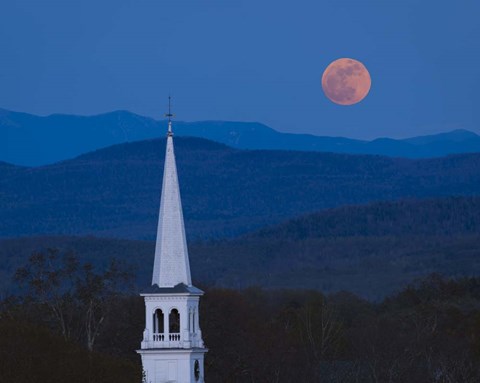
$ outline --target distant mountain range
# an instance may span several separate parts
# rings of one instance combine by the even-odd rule
[[[333,207],[360,204],[375,201],[457,195],[480,195],[480,153],[455,155],[440,158],[415,160],[377,156],[293,151],[238,150],[205,139],[176,137],[175,143],[181,190],[188,236],[192,238],[214,238],[231,237],[280,222],[285,219]],[[18,167],[0,162],[0,237],[10,237],[53,234],[72,235],[91,235],[138,239],[154,239],[159,203],[165,144],[164,138],[117,145],[83,155],[75,159],[37,168]]]
[[[18,165],[33,166],[49,164],[74,157],[84,153],[116,144],[160,137],[164,136],[167,122],[141,116],[125,111],[118,111],[94,116],[54,115],[43,117],[0,109],[0,160]],[[337,137],[330,137],[301,134],[280,133],[261,123],[217,121],[185,122],[177,121],[175,125],[175,135],[201,137],[241,149],[258,149],[312,151],[358,154],[374,154],[394,157],[417,158],[427,158],[444,156],[450,154],[480,152],[480,136],[472,132],[464,130],[456,130],[446,133],[400,140],[385,138],[381,138],[371,141],[366,141]]]
[[[338,208],[303,216],[235,239],[200,242],[190,241],[189,246],[194,283],[237,288],[256,286],[271,288],[304,288],[317,289],[327,292],[347,290],[371,299],[382,298],[418,278],[434,272],[456,277],[480,275],[480,197],[446,197],[434,199],[371,203],[367,205]],[[37,237],[0,240],[0,291],[11,289],[11,278],[15,270],[24,264],[31,253],[48,247],[75,251],[82,260],[101,266],[106,265],[111,258],[117,258],[132,266],[136,273],[138,286],[143,287],[150,281],[154,252],[154,242],[88,237],[58,237]]]

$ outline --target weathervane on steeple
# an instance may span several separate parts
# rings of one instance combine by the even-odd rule
[[[169,94],[169,99],[168,112],[163,116],[168,117],[168,136],[173,136],[172,129],[172,122],[171,120],[173,116],[174,118],[174,114],[171,113],[171,97]]]

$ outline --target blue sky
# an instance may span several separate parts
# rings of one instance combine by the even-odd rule
[[[479,105],[480,71],[480,2],[472,0],[447,1],[441,0],[363,1],[285,0],[86,0],[38,1],[14,0],[0,3],[0,107],[43,115],[54,113],[93,114],[122,109],[157,118],[164,113],[168,94],[172,93],[178,119],[189,121],[200,120],[234,120],[262,122],[280,131],[361,138],[402,137],[466,128],[480,133]],[[320,83],[322,72],[330,62],[342,56],[363,61],[372,76],[372,91],[362,103],[347,107],[333,104],[325,98]]]

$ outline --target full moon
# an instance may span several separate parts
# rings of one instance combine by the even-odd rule
[[[322,87],[326,96],[333,102],[342,105],[352,105],[357,103],[364,99],[369,92],[371,85],[371,80],[369,72],[361,62],[350,58],[341,58],[332,62],[325,70],[322,77]]]

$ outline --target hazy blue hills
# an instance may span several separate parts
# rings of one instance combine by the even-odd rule
[[[194,283],[237,288],[243,288],[256,285],[271,288],[311,288],[326,291],[348,290],[373,299],[381,298],[419,277],[435,272],[450,276],[465,276],[480,275],[480,197],[447,197],[431,199],[373,203],[368,205],[337,208],[304,216],[235,239],[199,242],[191,240],[189,246]],[[0,288],[9,289],[13,271],[24,263],[31,253],[48,247],[75,251],[82,260],[105,266],[111,258],[117,258],[132,266],[136,273],[138,286],[146,285],[150,282],[154,251],[154,242],[88,237],[36,237],[0,240]]]
[[[74,157],[87,152],[119,143],[144,139],[159,136],[161,132],[156,132],[157,124],[154,120],[126,112],[119,111],[90,117],[69,115],[52,115],[43,117],[22,113],[12,112],[0,109],[0,160],[20,165],[33,166],[52,163]]]
[[[291,151],[255,151],[234,149],[205,139],[177,137],[175,142],[184,211],[188,235],[192,238],[213,238],[230,237],[280,222],[285,219],[329,208],[377,201],[454,195],[465,196],[480,194],[480,154],[464,154],[432,159],[401,159],[377,156]],[[0,165],[0,237],[10,237],[53,234],[72,235],[90,235],[137,239],[154,239],[162,180],[165,139],[156,139],[117,145],[87,154],[74,159],[42,167],[24,168]]]
[[[153,138],[164,137],[167,122],[141,116],[125,111],[118,111],[94,116],[52,115],[43,117],[0,109],[0,160],[18,165],[33,166],[49,164],[74,157],[84,153],[116,144]],[[457,130],[447,133],[401,140],[382,138],[371,141],[364,141],[345,138],[283,133],[274,130],[263,124],[251,122],[208,121],[196,122],[180,122],[175,122],[175,132],[177,136],[186,136],[201,137],[241,149],[260,149],[310,151],[359,154],[375,154],[396,157],[419,158],[437,157],[457,153],[480,152],[480,135],[464,130]]]

